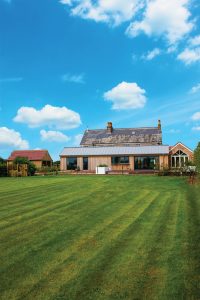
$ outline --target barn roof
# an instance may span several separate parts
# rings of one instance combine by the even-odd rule
[[[117,146],[109,147],[111,146],[105,147],[68,147],[64,148],[60,155],[61,157],[64,156],[97,156],[102,155],[100,156],[115,155],[164,155],[168,155],[169,153],[169,146],[160,145],[158,146],[149,146],[131,147],[133,146],[125,147],[115,147]]]
[[[137,144],[135,143],[144,144],[162,144],[162,130],[157,127],[145,127],[143,128],[113,128],[111,132],[106,129],[104,129],[86,130],[83,136],[82,140],[80,144],[82,146],[107,144],[108,145],[113,145],[128,144],[132,143]]]
[[[45,155],[46,157],[46,154],[50,155],[49,154],[47,150],[16,150],[18,151],[13,151],[9,157],[8,160],[12,161],[13,160],[17,157],[25,157],[29,159],[30,160],[35,161],[39,161],[44,159],[44,157],[46,161]]]

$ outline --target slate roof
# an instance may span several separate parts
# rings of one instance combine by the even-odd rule
[[[61,157],[64,156],[95,156],[102,155],[100,156],[117,155],[164,155],[164,154],[168,155],[169,153],[169,146],[161,145],[159,146],[153,146],[127,147],[115,147],[117,146],[109,147],[79,147],[68,147],[64,148],[60,155]]]
[[[8,159],[9,161],[13,161],[16,157],[25,157],[29,159],[31,161],[38,161],[43,160],[46,154],[49,154],[47,150],[16,150],[18,151],[13,151],[9,157]]]
[[[86,130],[83,136],[82,140],[80,144],[82,146],[86,146],[111,145],[117,145],[115,146],[126,144],[141,144],[158,145],[162,144],[162,130],[157,127],[146,127],[144,128],[114,128],[112,132],[110,132],[106,129],[92,130]]]

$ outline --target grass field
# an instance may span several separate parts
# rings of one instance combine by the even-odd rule
[[[11,300],[16,299],[67,299],[72,300],[93,299],[160,299],[164,300],[181,299],[200,299],[200,248],[200,186],[189,186],[184,178],[177,178],[146,176],[127,176],[83,176],[43,177],[8,179],[0,178],[0,273],[1,299]]]

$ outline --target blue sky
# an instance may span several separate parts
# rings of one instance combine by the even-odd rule
[[[163,133],[163,144],[174,145],[177,141],[181,141],[193,149],[200,138],[200,3],[196,0],[153,0],[148,1],[144,0],[42,0],[0,0],[0,156],[6,158],[13,149],[48,149],[53,158],[57,160],[63,147],[78,145],[82,134],[86,128],[104,128],[107,121],[112,121],[114,127],[134,127],[157,126],[157,120],[161,118]]]

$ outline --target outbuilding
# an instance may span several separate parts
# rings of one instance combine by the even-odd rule
[[[8,165],[13,163],[14,160],[18,157],[22,157],[26,158],[30,161],[39,169],[43,167],[51,167],[53,162],[48,150],[15,150],[17,151],[13,151],[9,157],[7,163]]]

